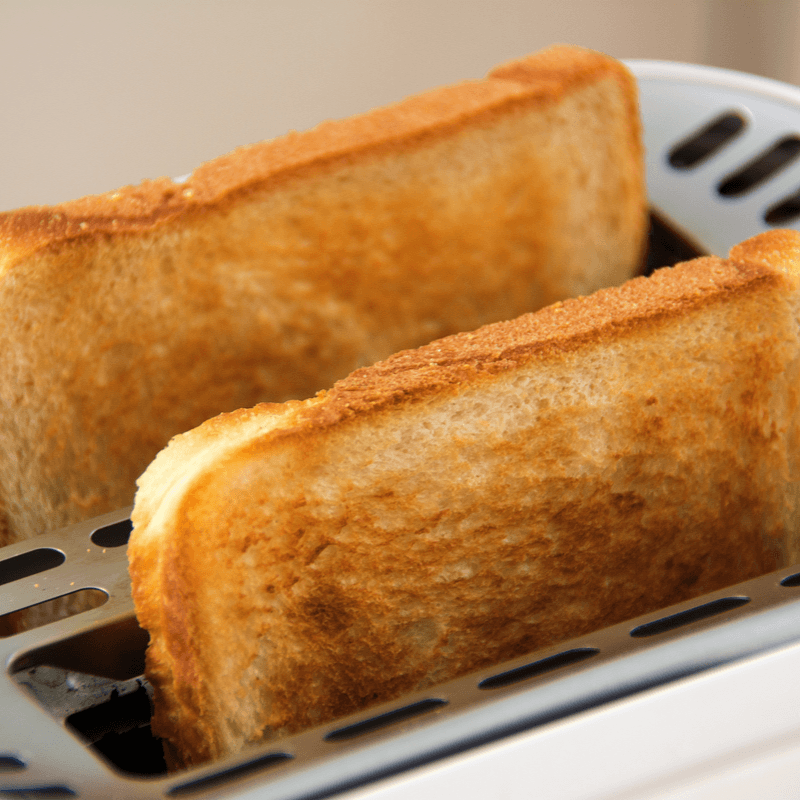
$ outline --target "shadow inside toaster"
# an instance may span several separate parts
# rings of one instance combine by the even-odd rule
[[[27,652],[12,665],[12,678],[56,718],[60,719],[89,746],[118,769],[130,774],[144,776],[166,773],[161,742],[151,733],[152,689],[143,674],[148,636],[132,616],[121,621],[97,627],[76,636],[54,642]]]

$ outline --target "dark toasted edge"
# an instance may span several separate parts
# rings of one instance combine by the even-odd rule
[[[622,85],[631,112],[632,126],[638,126],[635,80],[620,62],[596,52],[561,44],[494,69],[485,79],[445,86],[360,115],[324,123],[309,130],[238,148],[198,167],[183,184],[164,177],[98,195],[89,196],[53,206],[34,206],[0,214],[0,246],[21,255],[73,240],[141,233],[176,218],[226,206],[235,200],[289,178],[344,163],[368,153],[397,152],[410,149],[429,139],[450,135],[470,125],[502,115],[512,107],[533,106],[559,102],[569,91],[610,75]],[[634,142],[640,145],[638,127],[630,131]]]

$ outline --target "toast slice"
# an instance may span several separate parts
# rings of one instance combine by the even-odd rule
[[[0,318],[5,320],[0,368],[0,504],[7,518],[0,526],[0,545],[132,503],[136,478],[171,437],[219,413],[262,402],[307,397],[362,366],[443,335],[514,316],[561,298],[623,281],[635,273],[644,245],[646,218],[642,149],[634,79],[619,61],[573,47],[557,47],[499,68],[484,79],[441,88],[371,112],[238,150],[199,167],[184,183],[161,179],[49,208],[31,208],[0,215]]]
[[[728,260],[706,257],[508,321],[448,337],[355,372],[312,399],[257,407],[217,417],[174,439],[139,479],[129,551],[134,602],[141,625],[151,633],[146,672],[156,688],[154,730],[168,740],[176,764],[192,765],[300,729],[777,568],[797,556],[800,435],[800,233],[772,231],[735,247]]]

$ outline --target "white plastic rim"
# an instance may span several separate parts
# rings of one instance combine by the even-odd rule
[[[625,62],[638,79],[644,135],[648,190],[651,203],[673,221],[706,251],[723,256],[738,242],[774,227],[765,221],[764,216],[769,209],[800,190],[800,158],[775,174],[770,179],[737,197],[725,197],[717,191],[722,181],[785,136],[800,135],[800,89],[784,83],[731,70],[661,61],[630,60]],[[676,169],[669,164],[668,155],[676,145],[724,113],[737,113],[745,122],[744,129],[716,153],[692,169]],[[800,217],[782,226],[800,230]]]

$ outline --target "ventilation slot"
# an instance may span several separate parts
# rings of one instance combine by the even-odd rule
[[[90,539],[96,546],[106,548],[116,548],[127,544],[132,530],[132,522],[129,520],[124,520],[98,529],[91,534]]]
[[[751,190],[765,181],[771,178],[778,172],[786,167],[800,155],[800,138],[793,136],[782,139],[758,157],[723,181],[718,188],[720,195],[728,197],[737,197]]]
[[[174,787],[167,792],[167,796],[183,796],[216,787],[231,781],[246,777],[261,770],[276,766],[290,760],[292,756],[285,753],[272,753],[232,769],[217,773]]]
[[[600,652],[596,648],[579,648],[563,652],[487,678],[481,681],[477,687],[481,689],[493,689],[503,687],[544,674],[561,667],[581,662]]]
[[[765,214],[764,219],[767,224],[774,226],[782,226],[795,220],[800,216],[800,190],[793,195],[772,206]]]
[[[800,573],[796,573],[781,580],[780,585],[786,587],[796,587],[800,586]]]
[[[445,705],[447,701],[440,699],[431,698],[401,708],[328,733],[324,738],[329,741],[337,741],[351,738],[375,731],[430,711]]]
[[[745,120],[739,115],[735,113],[726,113],[675,146],[669,155],[668,160],[671,166],[677,169],[689,169],[694,168],[716,153],[738,135],[745,128]]]
[[[56,567],[64,563],[66,557],[64,553],[52,548],[39,548],[5,560],[0,563],[0,585],[25,578]]]
[[[749,597],[727,597],[707,603],[692,609],[682,612],[648,623],[638,626],[629,632],[632,637],[646,637],[674,630],[688,624],[708,618],[735,609],[751,601]]]
[[[24,770],[26,766],[25,763],[18,758],[13,756],[4,756],[0,755],[0,773],[5,772],[10,772]]]
[[[84,589],[53,599],[49,600],[0,616],[0,639],[27,630],[31,630],[61,619],[67,618],[102,605],[108,600],[108,593],[98,589]]]

